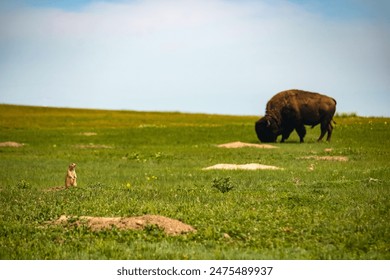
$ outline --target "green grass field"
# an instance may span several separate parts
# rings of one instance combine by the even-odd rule
[[[0,259],[390,259],[390,142],[390,118],[363,118],[352,115],[337,117],[332,143],[316,143],[320,128],[309,129],[304,143],[300,145],[295,131],[284,144],[276,143],[277,149],[242,148],[238,149],[218,148],[218,144],[240,141],[250,143],[258,143],[253,124],[259,117],[146,112],[62,109],[0,105],[0,142],[12,141],[26,144],[22,147],[0,147]],[[86,226],[62,225],[48,225],[48,221],[57,220],[61,215],[78,216],[119,217],[141,216],[145,214],[161,215],[179,220],[196,228],[196,232],[171,237],[156,227],[148,227],[143,230],[120,230],[115,228],[95,232]],[[278,166],[284,170],[201,170],[217,163],[256,163]],[[78,186],[67,190],[49,190],[55,186],[63,186],[67,165],[72,162],[77,163]],[[320,156],[343,157],[348,161],[318,160]],[[220,189],[215,187],[216,179],[224,179],[219,184]]]

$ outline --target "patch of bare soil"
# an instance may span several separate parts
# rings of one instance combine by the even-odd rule
[[[112,147],[113,146],[106,145],[102,145],[90,143],[91,144],[82,144],[74,145],[75,148],[84,149],[111,149]]]
[[[337,161],[344,162],[348,161],[348,157],[342,156],[306,156],[304,157],[299,158],[302,159],[313,159],[318,160],[333,161]]]
[[[279,170],[283,169],[275,166],[264,165],[255,163],[251,163],[249,164],[238,165],[236,164],[218,164],[205,168],[202,169],[204,170]]]
[[[265,149],[270,149],[279,148],[277,147],[272,145],[266,144],[260,144],[246,143],[238,141],[239,142],[234,142],[223,144],[218,145],[218,147],[227,148],[238,148],[251,147]]]
[[[21,147],[25,145],[23,143],[11,142],[1,142],[0,145],[0,147]]]
[[[77,226],[86,225],[92,229],[90,230],[97,231],[105,229],[111,229],[113,226],[121,230],[141,230],[149,225],[155,225],[162,229],[167,235],[179,235],[185,233],[197,231],[191,226],[177,220],[157,215],[148,215],[133,217],[103,217],[81,216],[77,218],[75,222],[70,222],[75,220],[75,218],[63,215],[57,220],[50,223],[57,225],[67,223],[71,223]]]
[[[84,133],[80,133],[80,135],[87,136],[95,136],[98,134],[94,132],[82,132]]]

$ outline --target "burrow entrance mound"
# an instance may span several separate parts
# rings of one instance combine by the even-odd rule
[[[148,215],[132,217],[101,217],[85,216],[75,217],[62,215],[59,219],[49,223],[56,225],[71,224],[78,226],[87,225],[91,230],[96,231],[107,229],[110,229],[114,227],[121,230],[141,230],[150,225],[155,225],[164,231],[167,235],[171,235],[173,236],[197,231],[193,227],[182,222],[181,221],[162,216],[156,215]]]
[[[22,147],[25,145],[22,143],[20,143],[8,141],[9,142],[2,142],[0,143],[0,147],[13,147],[15,148]]]

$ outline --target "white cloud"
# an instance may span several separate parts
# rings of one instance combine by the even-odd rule
[[[73,12],[56,9],[24,9],[8,11],[0,16],[0,102],[23,103],[60,106],[192,111],[239,114],[261,114],[268,99],[278,91],[290,88],[299,88],[323,92],[337,98],[341,111],[354,111],[371,114],[364,106],[368,90],[371,95],[385,96],[390,88],[390,83],[387,78],[390,68],[388,50],[390,45],[389,32],[369,22],[356,20],[344,21],[332,20],[317,14],[312,14],[298,6],[282,1],[170,1],[147,0],[114,4],[104,3],[92,4],[77,12]],[[379,114],[388,114],[384,106]]]

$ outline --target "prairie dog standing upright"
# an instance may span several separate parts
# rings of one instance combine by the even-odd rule
[[[67,173],[65,179],[65,187],[68,188],[71,186],[77,186],[77,179],[76,170],[75,172],[76,165],[75,163],[71,163],[68,168]]]

